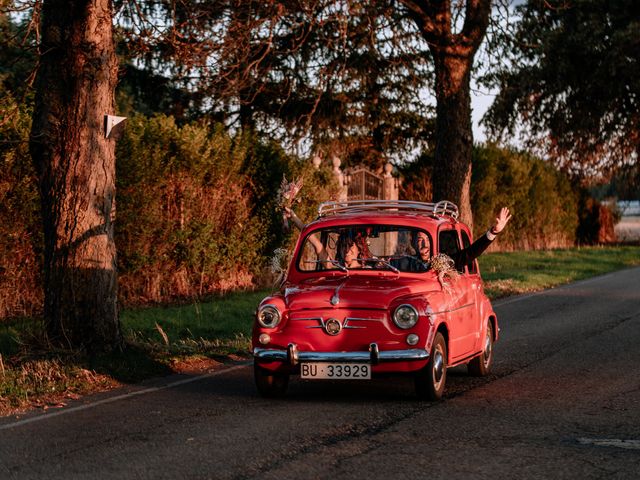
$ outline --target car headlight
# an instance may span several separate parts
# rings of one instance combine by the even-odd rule
[[[281,319],[281,315],[278,309],[273,305],[268,304],[261,307],[260,308],[257,315],[257,319],[259,323],[262,327],[269,328],[274,328],[279,324]]]
[[[407,329],[411,328],[416,325],[419,317],[417,310],[411,305],[407,304],[404,304],[397,307],[394,312],[393,317],[393,321],[398,327],[403,329]]]

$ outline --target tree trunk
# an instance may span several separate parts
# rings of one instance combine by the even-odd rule
[[[460,217],[471,229],[473,226],[470,199],[471,169],[473,138],[471,120],[470,87],[470,69],[472,60],[443,54],[434,56],[436,65],[436,139],[433,176],[433,201],[449,200],[457,204],[460,210]]]
[[[110,0],[45,0],[43,5],[41,57],[36,82],[36,95],[30,144],[32,156],[39,177],[44,235],[44,284],[45,296],[44,315],[47,334],[53,345],[74,348],[85,348],[91,351],[112,350],[122,344],[117,301],[117,277],[113,222],[115,215],[115,141],[104,136],[104,115],[114,113],[114,93],[117,80],[117,64],[112,35],[112,5]]]
[[[433,180],[434,201],[449,200],[459,205],[461,218],[472,229],[472,214],[470,200],[471,165],[473,141],[471,121],[470,92],[470,73],[476,52],[486,34],[491,10],[491,0],[466,0],[464,10],[464,22],[459,33],[452,33],[452,24],[458,21],[457,16],[452,17],[452,0],[425,1],[399,0],[404,6],[407,14],[416,24],[422,35],[427,42],[434,58],[436,81],[437,116],[436,121],[436,141]]]

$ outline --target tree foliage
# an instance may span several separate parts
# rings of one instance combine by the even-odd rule
[[[123,36],[132,55],[140,64],[157,72],[165,68],[178,75],[183,86],[199,91],[210,118],[276,138],[289,148],[303,143],[310,150],[338,153],[349,163],[364,163],[378,168],[390,159],[409,159],[416,147],[424,148],[433,128],[424,97],[426,91],[434,91],[437,102],[434,143],[436,153],[434,194],[438,199],[447,198],[460,204],[465,221],[471,222],[469,195],[472,137],[471,122],[470,81],[475,55],[485,35],[489,22],[492,2],[488,0],[469,1],[464,5],[449,0],[436,2],[339,0],[260,2],[249,0],[220,0],[212,2],[141,2],[122,0]]]
[[[577,0],[570,2],[562,0],[531,0],[516,9],[518,19],[514,26],[515,34],[502,36],[506,48],[504,67],[493,74],[493,80],[500,88],[500,93],[488,114],[486,122],[495,138],[506,139],[521,131],[524,144],[530,148],[549,156],[560,166],[575,173],[590,174],[602,171],[636,159],[640,148],[640,19],[640,3],[633,0]]]
[[[567,177],[552,166],[542,160],[524,152],[502,149],[492,144],[474,149],[472,189],[472,202],[474,210],[474,217],[479,227],[484,228],[492,223],[501,206],[508,206],[515,214],[508,227],[500,236],[498,243],[500,249],[511,250],[543,249],[565,247],[572,245],[576,239],[576,230],[578,226],[578,195]]]
[[[6,91],[10,92],[19,103],[25,103],[31,93],[30,88],[33,82],[37,57],[37,40],[39,33],[39,26],[38,22],[40,13],[39,3],[33,7],[23,4],[23,8],[29,9],[30,14],[20,17],[12,18],[11,14],[22,9],[11,0],[0,0],[0,80],[3,84]]]
[[[336,0],[265,2],[241,0],[221,0],[214,2],[138,2],[130,0],[121,2],[120,11],[122,44],[130,57],[129,67],[158,74],[170,72],[172,86],[192,93],[192,104],[200,114],[233,128],[252,129],[269,138],[277,139],[292,151],[302,140],[307,149],[339,154],[350,163],[364,162],[372,166],[380,166],[389,158],[407,158],[411,149],[426,145],[430,111],[418,94],[432,82],[426,45],[394,2],[388,0],[377,2]]]

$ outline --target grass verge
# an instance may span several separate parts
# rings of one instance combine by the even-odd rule
[[[640,265],[640,246],[618,246],[614,247],[600,246],[540,251],[493,253],[484,255],[479,258],[480,269],[485,285],[485,291],[491,299],[541,290],[607,273],[629,267]]]
[[[221,355],[246,352],[249,346],[249,340],[254,312],[261,299],[268,295],[270,291],[262,290],[253,292],[232,293],[222,298],[216,298],[206,302],[196,302],[188,305],[164,307],[153,307],[124,311],[121,318],[123,329],[130,342],[152,348],[153,350],[166,351],[174,355],[191,354],[200,352]]]
[[[126,343],[125,351],[104,355],[90,356],[76,352],[51,350],[43,339],[39,321],[34,319],[21,319],[0,324],[0,416],[35,407],[45,409],[63,407],[66,401],[91,392],[108,390],[126,383],[135,383],[147,378],[175,373],[194,373],[213,368],[223,362],[248,357],[253,313],[261,299],[270,292],[267,291],[233,293],[226,296],[180,306],[152,307],[125,310],[121,315],[122,328]]]
[[[32,407],[46,409],[64,406],[66,400],[88,393],[113,388],[119,385],[173,372],[196,372],[248,353],[253,313],[260,300],[270,292],[258,291],[238,293],[181,306],[153,307],[125,310],[121,317],[127,347],[124,352],[109,355],[89,357],[75,352],[53,351],[43,346],[38,321],[26,319],[0,324],[0,416]],[[593,247],[559,250],[486,254],[479,259],[486,292],[493,299],[506,296],[540,290],[640,264],[640,246],[623,247]]]

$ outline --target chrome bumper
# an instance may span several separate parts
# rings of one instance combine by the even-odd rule
[[[295,344],[289,344],[287,350],[265,349],[256,347],[253,351],[253,355],[255,359],[263,361],[280,361],[289,363],[291,366],[295,366],[299,363],[304,362],[333,362],[356,363],[369,363],[376,366],[379,363],[394,362],[427,360],[429,356],[428,352],[423,349],[411,349],[379,351],[376,342],[369,345],[369,351],[349,352],[331,352],[299,351]]]

